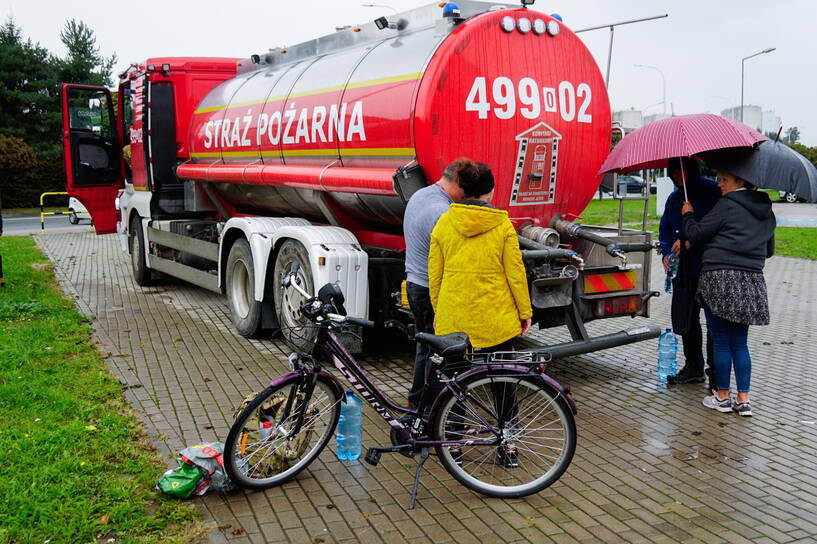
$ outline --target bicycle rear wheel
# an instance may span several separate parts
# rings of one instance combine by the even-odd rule
[[[572,412],[563,396],[536,377],[510,371],[494,370],[474,375],[461,384],[464,402],[449,392],[436,403],[432,419],[435,440],[493,440],[496,436],[488,425],[501,431],[502,445],[461,445],[459,453],[449,447],[437,447],[436,451],[446,470],[466,487],[488,496],[504,498],[521,497],[536,493],[554,483],[564,472],[572,460],[576,444],[576,427]]]
[[[311,397],[305,402],[306,377],[299,376],[273,387],[268,387],[256,396],[241,412],[231,428],[225,443],[224,460],[227,473],[231,480],[241,487],[252,489],[264,489],[278,485],[290,479],[307,467],[320,453],[329,441],[337,425],[342,397],[340,389],[334,381],[322,376],[318,377]],[[303,416],[302,428],[295,436],[291,434],[301,412]]]

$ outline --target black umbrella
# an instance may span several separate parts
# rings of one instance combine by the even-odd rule
[[[732,174],[762,188],[779,190],[795,194],[811,202],[817,202],[817,168],[805,157],[781,141],[761,141],[755,148],[733,148],[704,152],[699,155],[710,167]]]

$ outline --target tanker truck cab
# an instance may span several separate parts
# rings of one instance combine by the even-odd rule
[[[116,115],[111,109],[108,90],[66,85],[63,94],[69,191],[87,203],[99,233],[118,231],[125,237],[136,284],[149,286],[155,274],[166,274],[227,296],[236,332],[249,338],[279,328],[291,342],[308,349],[312,338],[297,337],[303,321],[298,293],[281,290],[279,281],[296,261],[300,264],[298,280],[310,293],[326,283],[336,283],[343,289],[348,314],[413,335],[413,323],[403,295],[405,243],[401,226],[406,203],[415,191],[437,181],[446,165],[462,155],[489,164],[497,181],[493,205],[506,210],[518,231],[531,291],[535,320],[542,328],[567,325],[573,337],[569,353],[579,353],[657,336],[658,328],[636,329],[602,341],[588,337],[584,321],[626,315],[648,315],[650,232],[593,230],[562,220],[579,214],[593,197],[600,181],[595,173],[610,149],[611,110],[603,79],[587,48],[571,30],[552,17],[517,5],[495,5],[463,0],[456,11],[432,4],[284,48],[266,49],[245,59],[157,57],[131,67],[120,76]],[[105,121],[105,127],[86,127],[90,119]],[[118,218],[113,201],[121,186]]]

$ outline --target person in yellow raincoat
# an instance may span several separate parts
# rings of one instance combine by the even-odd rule
[[[494,180],[490,168],[478,162],[478,176],[471,178],[463,176],[458,180],[466,198],[459,203],[452,204],[448,212],[442,215],[432,231],[428,264],[430,299],[435,312],[435,334],[442,335],[454,332],[467,333],[475,350],[484,352],[513,351],[512,339],[529,331],[532,313],[525,267],[522,261],[516,232],[506,211],[493,208],[490,203],[493,194]],[[513,425],[516,415],[516,388],[500,385],[492,388],[498,425],[503,429],[506,423]],[[515,445],[506,445],[497,449],[500,462],[507,468],[519,467]],[[470,365],[467,361],[445,360],[441,370],[449,376],[467,370]],[[460,450],[452,450],[452,455],[459,464],[461,457]],[[432,384],[432,391],[441,389],[438,384]]]
[[[480,176],[475,179],[460,179],[460,185],[466,197],[463,201],[451,205],[449,211],[442,215],[432,231],[429,258],[429,286],[431,302],[436,315],[435,334],[441,335],[456,332],[463,332],[469,335],[473,348],[488,351],[512,349],[511,341],[520,334],[525,334],[530,328],[532,315],[528,284],[515,229],[509,219],[507,211],[496,209],[490,205],[494,184],[493,175],[486,165],[480,163]]]

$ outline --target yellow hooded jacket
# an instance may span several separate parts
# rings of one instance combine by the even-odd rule
[[[441,335],[456,332],[467,332],[474,348],[492,347],[515,337],[521,333],[520,320],[532,317],[528,285],[515,230],[504,210],[474,205],[453,204],[447,212],[441,216],[432,232],[428,265],[430,296],[436,315],[435,333]]]

